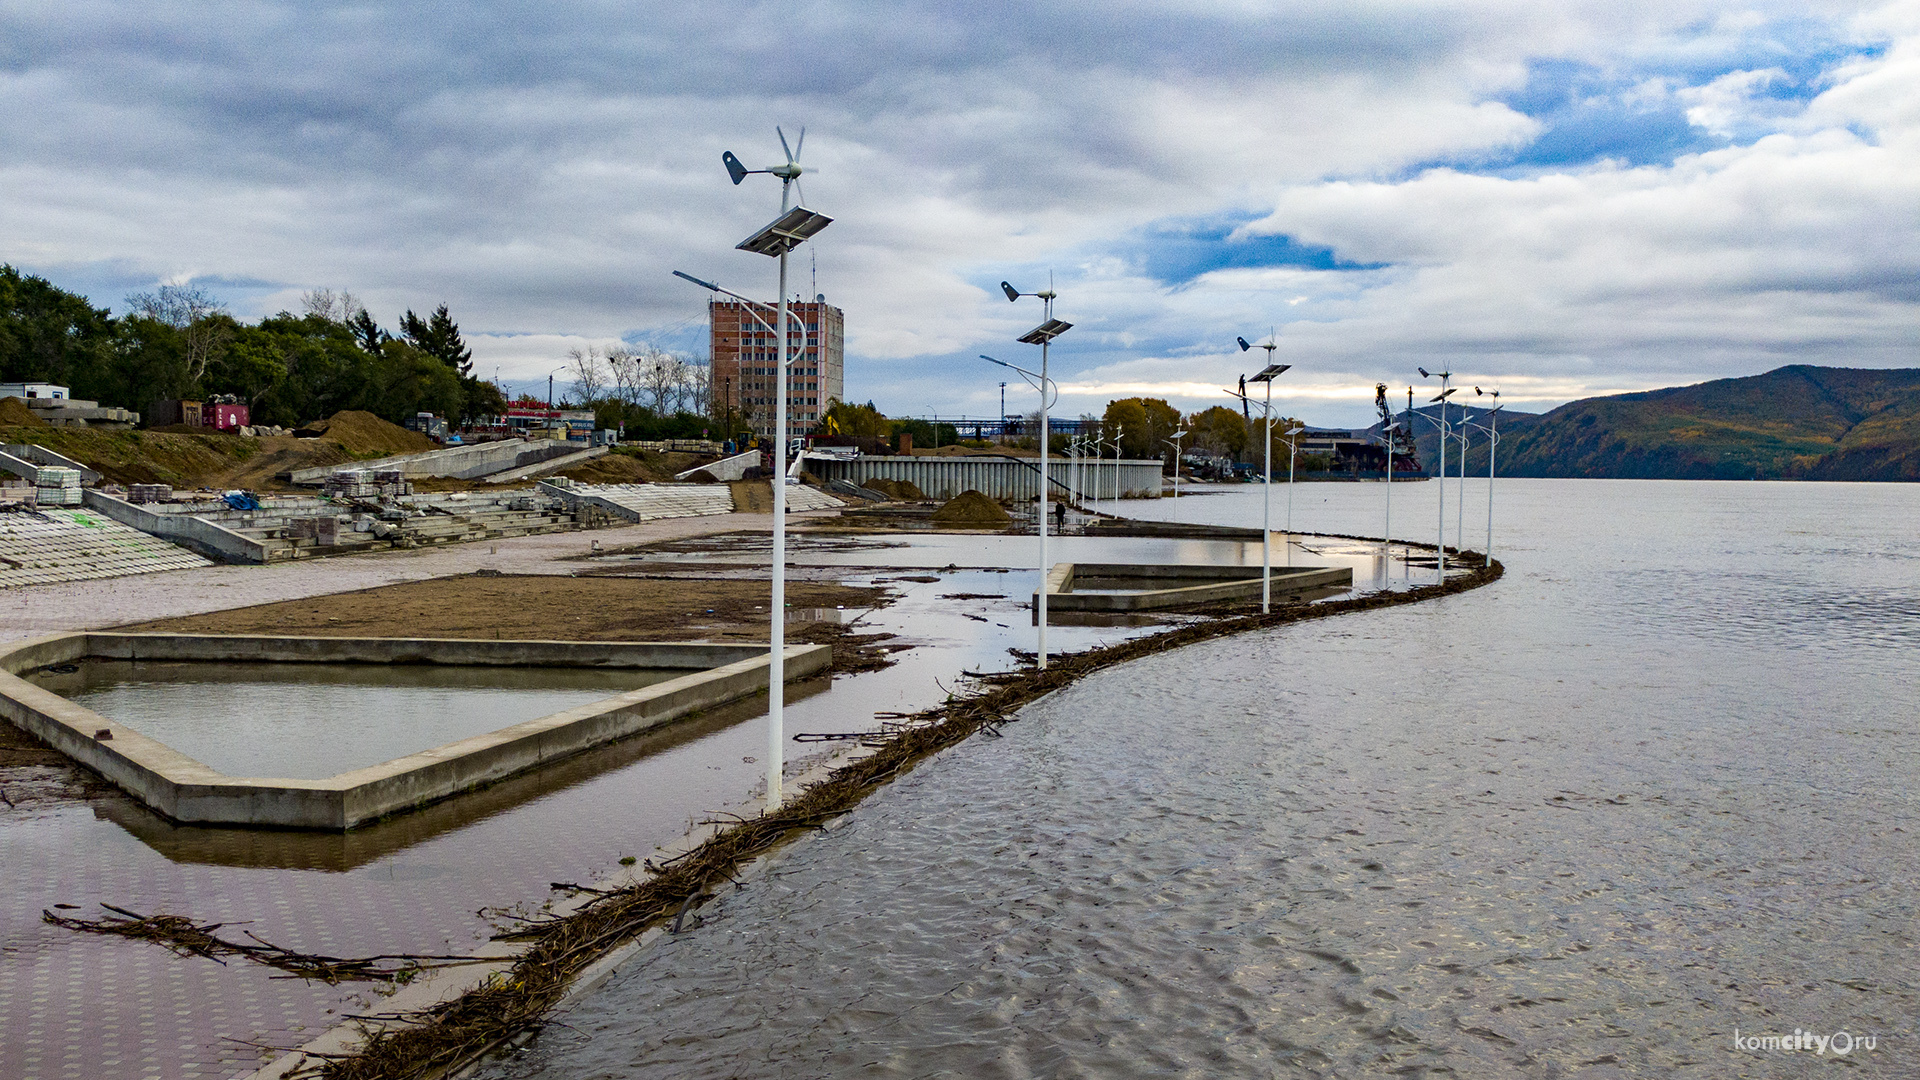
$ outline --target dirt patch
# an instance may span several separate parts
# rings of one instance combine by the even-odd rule
[[[706,456],[681,453],[655,453],[617,447],[609,453],[557,474],[582,483],[612,484],[660,483],[674,480],[675,474],[712,459]]]
[[[343,410],[324,420],[314,421],[302,427],[295,433],[307,438],[325,437],[338,443],[355,455],[379,454],[390,455],[435,450],[438,445],[425,435],[388,422],[371,413],[354,410]]]
[[[936,525],[952,527],[995,528],[1004,528],[1012,524],[1012,516],[995,501],[975,490],[968,490],[950,501],[933,513],[930,520]]]
[[[120,483],[165,483],[182,490],[244,488],[256,490],[290,490],[292,486],[276,478],[295,469],[351,463],[357,456],[332,439],[297,439],[291,436],[255,437],[190,428],[179,431],[141,431],[42,426],[15,426],[0,438],[43,446],[101,472],[106,479]]]
[[[291,484],[279,477],[295,470],[324,466],[349,464],[355,459],[343,446],[329,439],[306,440],[287,435],[258,438],[254,455],[230,470],[202,478],[201,484],[220,489],[280,490],[293,488]]]
[[[762,513],[771,514],[773,510],[773,501],[771,483],[765,480],[751,481],[742,480],[730,483],[735,512]]]
[[[0,426],[48,427],[47,422],[39,416],[19,397],[9,396],[0,400]]]
[[[315,636],[428,637],[491,639],[663,641],[766,641],[770,582],[640,578],[489,575],[485,572],[143,623],[118,630]],[[886,589],[789,581],[786,595],[790,608],[869,608],[888,602]]]
[[[861,486],[882,493],[893,499],[909,501],[923,501],[928,498],[923,491],[910,481],[899,481],[887,479],[877,479],[863,482]]]

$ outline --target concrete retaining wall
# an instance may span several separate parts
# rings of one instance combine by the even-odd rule
[[[200,517],[176,513],[160,513],[93,489],[84,489],[82,496],[83,504],[112,519],[215,560],[232,563],[263,564],[268,561],[268,548],[257,540]]]
[[[761,453],[757,450],[750,450],[720,460],[708,465],[700,466],[676,474],[675,480],[685,480],[696,472],[706,471],[718,481],[729,482],[744,479],[747,469],[758,466],[761,460]]]
[[[1035,499],[1038,493],[1039,459],[996,456],[943,457],[890,457],[864,456],[849,458],[810,455],[804,458],[806,470],[827,481],[844,480],[859,487],[878,479],[912,482],[932,499],[946,500],[973,489],[993,499]],[[1049,460],[1050,498],[1113,498],[1116,488],[1122,498],[1160,498],[1162,463],[1156,460],[1082,460],[1076,468],[1070,460],[1052,456]]]
[[[292,483],[304,485],[321,485],[333,472],[341,470],[397,470],[406,476],[432,476],[468,479],[492,476],[579,452],[581,446],[560,440],[507,439],[498,441],[456,446],[418,453],[292,471],[289,475]]]
[[[1125,611],[1158,610],[1262,595],[1261,567],[1190,564],[1116,564],[1060,563],[1054,566],[1047,577],[1047,604],[1050,611]],[[1272,597],[1289,596],[1324,589],[1351,588],[1353,576],[1352,568],[1299,567],[1274,568],[1268,585]],[[1165,584],[1157,588],[1143,588],[1125,592],[1075,593],[1076,585],[1101,579]]]
[[[58,636],[20,643],[0,654],[0,715],[98,772],[160,814],[180,823],[342,830],[460,793],[610,741],[666,724],[679,717],[765,689],[770,661],[765,647],[666,643],[497,642],[436,639],[350,639],[91,633]],[[521,664],[687,669],[689,674],[559,713],[322,780],[231,778],[140,733],[19,678],[22,673],[88,658],[250,662]],[[786,651],[786,677],[796,680],[824,670],[832,660],[829,646],[790,646]]]
[[[32,444],[8,444],[0,448],[14,458],[38,466],[49,466],[74,469],[80,473],[84,484],[98,483],[103,478],[101,473],[49,449]]]

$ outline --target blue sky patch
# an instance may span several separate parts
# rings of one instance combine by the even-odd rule
[[[1184,285],[1213,270],[1285,267],[1326,271],[1373,270],[1386,264],[1359,263],[1341,259],[1332,248],[1301,244],[1289,235],[1233,235],[1256,215],[1166,221],[1149,226],[1136,233],[1121,253],[1146,276],[1170,285]]]
[[[1773,117],[1793,114],[1827,87],[1827,73],[1843,63],[1881,55],[1885,45],[1839,41],[1825,25],[1800,20],[1757,29],[1730,48],[1692,47],[1701,43],[1685,43],[1667,56],[1649,58],[1629,69],[1609,71],[1585,62],[1545,57],[1530,62],[1526,84],[1494,99],[1540,122],[1542,131],[1533,141],[1500,155],[1425,161],[1407,172],[1442,166],[1480,172],[1506,173],[1581,166],[1611,159],[1632,166],[1669,164],[1680,156],[1752,141],[1774,131]],[[1711,132],[1688,121],[1685,89],[1703,87],[1730,73],[1773,69],[1781,74],[1751,86],[1750,98],[1768,104],[1729,135]]]

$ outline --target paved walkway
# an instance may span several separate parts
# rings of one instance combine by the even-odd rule
[[[734,531],[771,531],[771,514],[735,513],[715,516],[669,519],[616,528],[548,534],[440,547],[293,561],[268,565],[221,565],[108,579],[0,589],[0,642],[345,592],[490,569],[505,573],[571,575],[581,566],[564,560],[591,552],[594,544],[607,548]]]

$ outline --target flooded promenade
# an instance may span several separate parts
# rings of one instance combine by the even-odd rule
[[[1502,481],[1495,547],[1509,574],[1495,586],[1443,600],[1205,643],[1095,675],[1026,709],[1001,739],[975,739],[922,766],[703,911],[700,925],[637,956],[490,1077],[1140,1076],[1800,1076],[1847,1041],[1853,1076],[1911,1076],[1920,1071],[1914,930],[1920,858],[1912,778],[1920,764],[1920,489],[1899,485]],[[1324,484],[1297,490],[1296,527],[1331,532],[1379,532],[1381,486]],[[1257,491],[1126,506],[1131,513],[1232,525],[1258,519]],[[1400,492],[1395,534],[1431,533],[1436,484]],[[1750,1040],[1802,1032],[1828,1039],[1799,1051]],[[1467,503],[1468,545],[1481,546],[1485,503]]]

